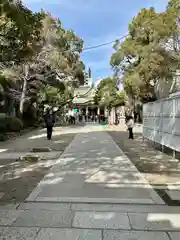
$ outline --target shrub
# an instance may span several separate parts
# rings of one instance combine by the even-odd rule
[[[6,115],[4,114],[0,114],[0,133],[3,135],[6,131]]]
[[[6,124],[6,128],[7,132],[19,132],[23,127],[22,121],[18,118],[16,117],[6,117],[6,122],[7,120]]]
[[[5,114],[0,114],[0,132],[3,134],[7,132],[18,132],[22,129],[23,125],[21,120],[19,118],[15,117],[6,116]]]

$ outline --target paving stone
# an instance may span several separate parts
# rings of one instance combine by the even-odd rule
[[[10,209],[14,210],[18,208],[19,204],[13,204],[9,203],[11,204],[0,205],[0,210],[6,210],[4,209],[10,210]]]
[[[0,192],[0,199],[4,196],[4,192]]]
[[[49,152],[53,151],[49,148],[47,147],[44,147],[40,148],[34,148],[33,147],[32,152]]]
[[[37,155],[42,158],[45,159],[49,160],[50,159],[55,159],[59,157],[62,153],[62,151],[54,151],[52,152],[38,152],[38,154],[33,152],[21,152],[5,153],[1,153],[0,155],[0,159],[13,159],[15,160],[21,157],[28,155],[36,156]]]
[[[158,240],[169,240],[169,239],[168,235],[164,232],[151,232],[145,231],[147,232],[139,231],[140,232],[136,231],[118,231],[104,230],[103,233],[103,240],[153,240],[151,239]]]
[[[35,201],[37,197],[41,190],[41,189],[40,185],[41,181],[37,186],[29,195],[26,199],[25,201],[30,202],[31,202]]]
[[[165,191],[171,199],[176,201],[180,201],[180,191],[176,190],[167,190]]]
[[[131,229],[129,221],[127,214],[123,213],[107,212],[75,212],[75,215],[73,223],[73,227],[79,228],[83,228],[90,229],[88,228],[101,229]]]
[[[158,205],[144,205],[126,204],[115,204],[91,203],[72,203],[71,207],[72,211],[94,211],[99,212],[97,211],[106,212],[123,212],[134,213],[132,212],[141,213],[180,213],[180,207],[176,206]]]
[[[140,230],[151,230],[172,231],[176,231],[180,230],[180,214],[161,213],[148,213],[150,214],[144,213],[128,213],[131,224],[133,229]]]
[[[177,182],[173,184],[167,184],[167,189],[170,190],[180,190],[180,183]]]
[[[62,211],[69,210],[70,212],[71,204],[61,203],[40,203],[36,202],[34,203],[24,203],[20,204],[20,207],[19,205],[18,209],[23,210],[46,210],[50,211],[57,210]]]
[[[0,225],[12,225],[13,223],[23,211],[17,210],[0,210]]]
[[[14,223],[13,226],[17,226],[36,227],[67,227],[67,228],[71,226],[72,219],[73,217],[73,213],[70,211],[65,211],[67,210],[61,211],[55,211],[35,210],[26,210],[22,212],[22,213],[17,219]]]
[[[7,227],[5,228],[0,228],[0,240],[34,240],[39,230],[38,228],[25,228]]]
[[[52,229],[46,228],[48,229],[41,229],[36,239],[37,240],[72,240],[76,239],[81,240],[102,240],[102,235],[100,230],[95,230],[71,229]]]
[[[128,204],[132,203],[145,204],[150,204],[155,205],[155,203],[164,204],[162,200],[151,187],[140,172],[137,169],[131,161],[115,143],[107,133],[102,131],[102,127],[98,125],[87,125],[84,128],[80,130],[78,134],[56,162],[56,164],[51,168],[50,173],[54,176],[50,179],[44,178],[33,193],[28,197],[27,201],[46,202],[88,202],[90,201],[96,203],[119,203]],[[135,182],[141,185],[145,184],[147,189],[138,187],[134,188],[131,186],[127,187],[126,184],[122,187],[123,182],[127,183]],[[118,182],[121,186],[117,186]],[[96,171],[99,167],[99,172]]]
[[[180,238],[180,232],[170,232],[169,235],[171,240],[179,240]]]
[[[148,199],[124,198],[105,198],[98,196],[97,198],[87,197],[83,196],[85,195],[83,191],[80,190],[79,193],[79,197],[70,197],[72,196],[64,197],[37,197],[37,194],[35,200],[33,201],[40,202],[62,202],[66,203],[66,202],[70,203],[75,203],[79,202],[86,203],[92,202],[93,203],[102,203],[106,204],[110,203],[119,204],[149,204],[154,205],[154,201],[150,200],[152,199]],[[75,191],[77,196],[78,195],[77,193],[79,192]],[[68,190],[67,192],[71,194],[70,190],[69,192]],[[113,195],[114,194],[110,195],[113,196]]]

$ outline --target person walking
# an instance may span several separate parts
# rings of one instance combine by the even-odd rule
[[[55,123],[55,115],[52,113],[51,113],[49,109],[48,109],[44,117],[45,122],[47,131],[47,139],[50,140],[51,140],[52,136],[53,127]]]
[[[129,139],[133,139],[132,140],[134,139],[133,129],[134,125],[134,121],[132,116],[130,116],[127,120],[127,125],[129,133]]]

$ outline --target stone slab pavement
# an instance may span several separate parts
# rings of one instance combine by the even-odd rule
[[[26,239],[31,240],[65,240],[63,239],[72,240],[74,239],[87,240],[151,240],[152,238],[158,240],[180,240],[180,207],[169,207],[165,205],[146,205],[112,204],[100,204],[70,203],[48,203],[32,202],[30,203],[24,203],[13,206],[8,205],[0,208],[0,240],[15,240],[22,240]]]
[[[33,191],[25,202],[14,205],[10,204],[0,207],[0,240],[12,239],[19,240],[65,240],[71,240],[75,239],[82,240],[155,240],[180,240],[180,207],[170,207],[165,204],[127,157],[104,130],[103,127],[94,124],[90,124],[79,129],[79,132],[74,139],[61,156],[52,167],[49,172],[39,184],[37,188]]]
[[[80,132],[66,149],[37,187],[28,198],[27,201],[54,202],[97,202],[120,203],[158,204],[164,204],[163,200],[158,195],[148,183],[146,180],[132,163],[115,143],[109,135],[104,131],[102,126],[94,124],[89,124],[82,128]]]

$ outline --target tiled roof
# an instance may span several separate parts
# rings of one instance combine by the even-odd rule
[[[74,98],[76,99],[73,100],[73,103],[80,104],[91,102],[93,102],[94,95],[95,93],[95,89],[91,87],[87,86],[80,86],[77,90],[76,88],[74,95],[77,96],[77,95],[79,96]]]

